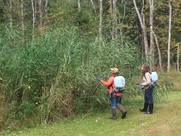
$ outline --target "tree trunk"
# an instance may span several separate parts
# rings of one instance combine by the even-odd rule
[[[12,0],[9,0],[9,20],[10,28],[12,28],[13,23],[12,10]]]
[[[154,5],[154,0],[149,0],[150,6],[150,66],[151,68],[154,64],[154,48],[153,33],[153,19]]]
[[[46,0],[45,1],[45,15],[47,18],[48,8],[48,2],[50,1]]]
[[[162,64],[162,60],[161,53],[158,42],[158,39],[155,33],[154,32],[153,30],[153,34],[157,48],[159,57],[159,66],[161,71],[163,71]]]
[[[103,17],[102,19],[103,6],[103,2],[102,4],[103,0],[100,0],[100,11],[99,16],[100,16],[99,20],[100,18],[99,23],[99,40],[103,39],[102,38],[102,23]]]
[[[80,0],[78,0],[78,10],[79,12],[81,7],[80,4]]]
[[[145,0],[142,0],[142,3],[143,7],[142,5],[141,15],[142,21],[143,23],[141,24],[143,24],[142,29],[144,43],[145,53],[146,61],[148,61],[148,57],[149,49],[148,45],[147,34],[145,20],[144,10],[145,4]]]
[[[122,27],[123,25],[122,24],[125,24],[123,22],[125,18],[126,14],[126,2],[124,1],[122,1],[124,5],[124,7],[122,19],[119,18],[118,20],[117,18],[118,24],[120,24],[122,25],[119,25],[119,28],[118,26],[120,37],[121,45],[123,45],[123,34]],[[117,9],[117,13],[120,18],[121,15]]]
[[[35,25],[36,23],[38,11],[38,1],[37,0],[33,0],[34,2],[34,6],[35,18]],[[37,22],[37,24],[38,24],[38,23]]]
[[[180,52],[179,42],[177,45],[177,72],[180,72],[180,66],[179,68],[180,62],[179,64]]]
[[[168,57],[167,70],[168,73],[170,70],[170,51],[171,37],[171,27],[172,13],[172,5],[171,4],[172,0],[167,1],[169,2],[169,24],[168,37],[168,52],[167,50]]]
[[[42,4],[42,0],[38,0],[39,12],[39,28],[41,29],[43,26],[43,17]]]
[[[112,29],[113,39],[117,37],[117,16],[116,11],[117,13],[116,8],[116,4],[117,0],[113,0],[112,2],[113,2],[112,6],[113,4],[113,14],[112,25]]]
[[[144,44],[144,49],[145,53],[146,61],[148,61],[148,46],[147,35],[145,22],[144,9],[144,0],[142,0],[142,6],[143,4],[142,8],[141,13],[139,11],[135,0],[133,0],[135,9],[137,13],[140,23],[142,31],[143,40]]]
[[[35,9],[34,0],[31,0],[32,10],[32,37],[34,40],[34,36],[35,22],[35,16],[36,18],[35,13]]]
[[[110,9],[111,22],[112,24],[110,25],[114,26],[112,25],[113,23],[113,0],[110,0],[109,3],[110,7],[109,11]],[[110,32],[111,32],[112,39],[114,39],[113,28],[113,26]]]
[[[95,13],[96,15],[96,8],[94,3],[93,0],[91,0],[91,3]]]
[[[24,38],[25,25],[24,27],[24,1],[22,0],[20,0],[20,16],[21,22],[22,34]],[[24,40],[23,39],[23,41],[24,41]]]

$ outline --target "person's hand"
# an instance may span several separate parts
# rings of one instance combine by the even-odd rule
[[[143,89],[143,86],[140,82],[139,87],[141,89]]]
[[[101,77],[97,77],[98,80],[100,81],[102,78]]]

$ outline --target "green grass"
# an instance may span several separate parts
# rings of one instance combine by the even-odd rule
[[[118,119],[114,121],[109,119],[110,113],[110,109],[102,113],[97,113],[93,114],[85,115],[81,117],[77,117],[76,119],[69,119],[58,122],[51,125],[40,126],[35,128],[25,129],[13,132],[7,132],[1,133],[1,135],[14,136],[108,136],[112,135],[117,136],[127,136],[125,135],[134,136],[177,136],[181,135],[181,123],[180,125],[181,119],[181,91],[169,92],[168,97],[165,97],[160,101],[155,102],[154,115],[146,115],[138,111],[139,108],[141,108],[143,102],[141,97],[137,97],[132,103],[128,104],[124,104],[128,112],[127,118],[123,120],[121,119],[119,111],[117,111]]]

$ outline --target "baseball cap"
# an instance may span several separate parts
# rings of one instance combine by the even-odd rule
[[[117,73],[119,72],[119,69],[115,67],[113,68],[111,68],[112,73],[116,74]]]

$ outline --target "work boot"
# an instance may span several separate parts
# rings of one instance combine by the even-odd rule
[[[115,120],[116,118],[116,109],[112,109],[112,116],[109,118]]]
[[[123,120],[126,116],[127,112],[123,112],[121,117]]]
[[[118,104],[117,107],[121,112],[122,114],[121,118],[124,119],[125,118],[127,113],[123,106],[120,104]]]
[[[143,109],[139,109],[140,112],[147,112],[148,104],[149,103],[144,103],[144,105]]]
[[[153,114],[153,104],[149,104],[148,112],[145,113],[147,114]]]

